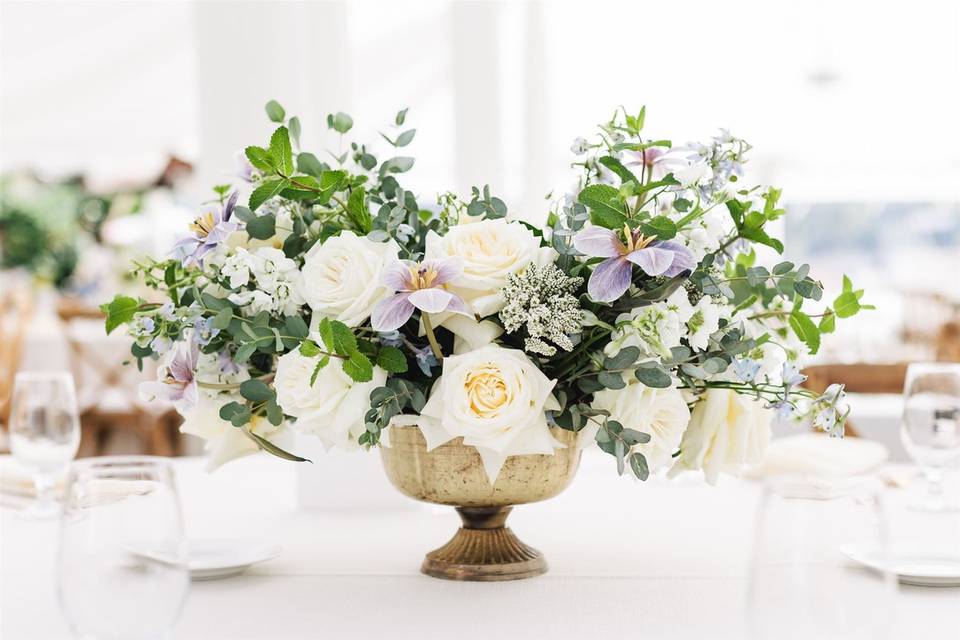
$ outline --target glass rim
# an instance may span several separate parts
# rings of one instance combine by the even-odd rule
[[[151,455],[118,455],[96,456],[74,460],[70,466],[72,471],[88,470],[100,468],[105,469],[122,469],[152,467],[172,469],[172,459],[168,457]]]

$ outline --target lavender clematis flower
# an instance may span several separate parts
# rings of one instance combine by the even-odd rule
[[[174,247],[173,254],[181,260],[184,266],[201,266],[204,256],[223,242],[235,231],[239,228],[239,222],[230,219],[238,199],[238,192],[233,192],[221,209],[209,209],[194,220],[190,227],[193,234],[178,241]]]
[[[173,403],[178,412],[184,414],[196,405],[198,398],[198,388],[194,375],[199,354],[195,341],[177,343],[173,356],[167,364],[158,370],[159,380],[140,384],[139,389],[141,396],[148,401],[160,399]]]
[[[696,264],[693,254],[686,246],[674,241],[658,241],[655,236],[645,237],[638,231],[624,227],[625,243],[620,239],[615,231],[594,225],[582,231],[574,237],[574,245],[577,250],[591,257],[607,258],[595,267],[588,283],[588,292],[594,300],[602,302],[613,301],[625,293],[630,286],[632,275],[632,264],[639,266],[647,275],[673,277],[685,271],[692,271]]]
[[[445,259],[443,260],[426,260],[420,263],[405,261],[398,261],[386,267],[383,274],[382,281],[384,286],[398,293],[378,303],[372,312],[371,323],[374,329],[379,332],[387,332],[399,329],[412,315],[415,308],[427,313],[452,312],[470,316],[470,310],[459,296],[445,289],[443,285],[459,277],[463,269],[459,259]]]

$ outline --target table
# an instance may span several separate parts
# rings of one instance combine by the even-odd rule
[[[263,456],[239,460],[210,475],[204,472],[202,459],[181,459],[175,464],[190,537],[267,537],[283,546],[280,556],[234,579],[193,584],[175,636],[182,640],[358,638],[478,639],[630,637],[684,639],[746,638],[744,600],[751,533],[758,489],[754,484],[728,479],[713,489],[692,476],[671,481],[653,480],[645,485],[611,474],[609,457],[585,455],[582,471],[570,489],[552,501],[516,508],[510,522],[521,538],[546,553],[552,571],[533,580],[495,584],[453,583],[431,579],[417,573],[422,554],[448,540],[458,522],[452,510],[425,505],[375,512],[340,510],[310,511],[296,509],[293,465]],[[15,510],[3,509],[0,518],[0,634],[4,640],[56,640],[70,637],[57,605],[53,587],[56,523],[18,520]],[[960,589],[901,588],[895,637],[960,638]]]

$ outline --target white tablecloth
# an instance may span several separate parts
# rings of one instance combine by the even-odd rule
[[[423,554],[446,541],[459,523],[452,510],[428,505],[378,512],[296,510],[293,465],[263,456],[234,462],[214,474],[203,473],[201,460],[185,459],[176,464],[190,537],[265,537],[283,546],[280,556],[234,579],[193,584],[175,635],[180,640],[363,638],[471,639],[642,637],[646,639],[746,638],[744,593],[757,490],[754,484],[730,480],[713,489],[690,477],[668,482],[657,479],[644,485],[610,476],[609,458],[585,457],[584,467],[571,488],[553,501],[515,508],[509,522],[522,539],[545,553],[552,569],[544,577],[511,583],[476,584],[441,581],[417,573]],[[0,636],[5,640],[44,640],[70,637],[54,597],[55,523],[18,520],[15,511],[5,508],[0,516]],[[960,589],[900,588],[895,636],[899,638],[960,638]],[[351,492],[351,486],[338,486],[335,491]]]

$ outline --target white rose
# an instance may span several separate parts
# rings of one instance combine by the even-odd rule
[[[456,437],[463,437],[464,444],[477,447],[490,482],[494,483],[507,456],[530,454],[553,454],[554,449],[563,447],[550,434],[544,410],[559,410],[559,405],[551,393],[556,381],[548,379],[522,351],[487,344],[480,349],[444,358],[442,375],[437,382],[418,422],[427,442],[428,450]]]
[[[370,392],[375,388],[384,385],[387,375],[383,369],[375,366],[372,381],[357,383],[344,372],[339,358],[331,358],[330,362],[319,371],[315,382],[311,385],[311,379],[319,358],[302,356],[297,349],[279,357],[274,384],[277,395],[277,402],[287,415],[297,418],[294,426],[299,431],[317,436],[326,448],[337,447],[345,449],[354,449],[358,447],[357,438],[365,431],[364,416],[370,405]]]
[[[751,397],[726,389],[709,389],[694,407],[689,425],[680,442],[681,455],[668,473],[671,477],[685,470],[702,469],[708,482],[715,485],[720,472],[736,474],[744,464],[760,462],[771,437],[770,426],[773,412]]]
[[[322,244],[316,243],[306,255],[302,273],[302,296],[316,313],[338,320],[349,326],[357,326],[368,318],[376,304],[393,293],[381,285],[381,272],[386,265],[398,259],[399,248],[394,240],[383,243],[371,241],[365,237],[360,237],[349,231],[344,231],[338,236],[329,238]]]
[[[644,454],[651,472],[666,465],[679,446],[684,432],[690,421],[690,412],[680,390],[675,388],[656,389],[645,386],[632,375],[625,375],[626,386],[621,389],[604,389],[595,394],[592,408],[609,410],[610,418],[620,423],[626,428],[649,434],[652,438],[648,443],[635,445],[630,450]]]
[[[478,316],[485,317],[497,312],[506,304],[501,291],[506,284],[508,276],[519,272],[532,263],[545,263],[552,259],[553,249],[540,247],[540,239],[522,224],[501,219],[492,219],[453,226],[443,237],[431,231],[426,237],[425,259],[440,259],[457,256],[464,262],[463,274],[447,287],[462,298]]]
[[[231,423],[220,418],[219,411],[228,402],[244,402],[243,398],[236,394],[224,393],[215,394],[201,391],[197,404],[183,415],[184,420],[180,427],[181,433],[197,436],[205,440],[204,449],[208,454],[207,470],[213,471],[228,461],[255,453],[260,450],[259,446],[240,429],[235,427]],[[272,441],[282,440],[286,430],[284,425],[274,426],[265,417],[253,416],[250,422],[245,428],[258,435]]]

